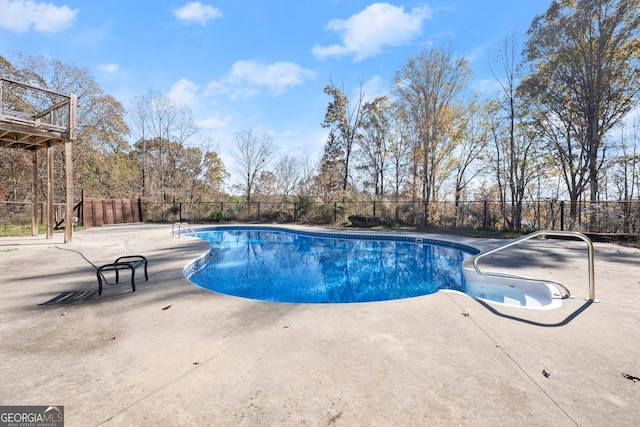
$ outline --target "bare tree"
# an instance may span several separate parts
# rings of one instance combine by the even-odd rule
[[[151,132],[151,113],[150,109],[152,92],[150,91],[136,97],[128,110],[130,120],[133,126],[131,128],[134,138],[136,138],[136,144],[141,152],[140,161],[141,165],[140,169],[141,173],[141,194],[143,198],[148,195],[147,170],[148,166],[147,153],[147,140],[150,136]]]
[[[519,53],[520,49],[520,44],[515,33],[511,33],[504,39],[500,49],[491,65],[492,72],[501,89],[496,99],[496,105],[502,110],[502,114],[495,110],[491,116],[492,122],[491,126],[496,154],[494,166],[501,199],[501,210],[509,228],[519,230],[522,224],[522,208],[526,195],[527,187],[531,179],[531,163],[535,161],[536,146],[537,138],[531,139],[527,133],[526,110],[518,95],[517,90],[523,76],[523,68]],[[507,214],[507,202],[510,207]]]
[[[274,169],[274,173],[276,178],[276,185],[277,191],[285,201],[293,194],[296,189],[301,178],[302,170],[303,166],[302,161],[294,157],[288,156],[283,156],[277,163]]]
[[[325,159],[335,167],[342,167],[341,173],[343,197],[348,186],[350,175],[351,160],[355,147],[356,141],[359,136],[358,131],[360,126],[364,95],[363,88],[361,82],[358,96],[352,100],[346,92],[330,82],[323,91],[333,99],[328,105],[326,114],[322,126],[330,129],[329,140],[325,149],[323,160]]]
[[[134,134],[138,139],[136,144],[140,157],[143,194],[161,203],[162,211],[166,202],[175,204],[181,196],[186,200],[192,200],[194,195],[188,194],[188,188],[197,188],[193,185],[192,177],[186,176],[180,169],[185,167],[185,162],[191,165],[200,161],[203,155],[201,151],[196,152],[188,150],[188,143],[199,133],[191,110],[185,106],[177,104],[160,92],[148,91],[135,99],[130,111],[130,115]],[[194,156],[199,157],[198,161],[194,161]],[[190,165],[187,169],[194,167]]]
[[[455,181],[454,200],[456,212],[456,227],[461,219],[461,213],[460,204],[463,194],[469,183],[477,177],[482,171],[481,167],[472,167],[478,160],[482,159],[489,137],[489,133],[486,124],[486,119],[480,105],[470,102],[465,112],[460,115],[464,123],[460,128],[462,142],[457,146],[453,165],[455,173]]]
[[[297,197],[311,197],[317,193],[316,178],[316,168],[313,163],[308,157],[304,157],[304,158],[300,160],[300,179],[298,182],[297,188],[295,189]]]
[[[400,103],[404,106],[407,116],[418,130],[417,144],[414,148],[414,158],[418,161],[416,171],[421,180],[421,190],[425,213],[424,224],[430,226],[432,214],[432,203],[436,198],[438,189],[445,177],[444,170],[449,167],[450,155],[458,141],[451,137],[451,125],[454,118],[453,109],[459,102],[459,98],[469,82],[471,72],[467,60],[463,57],[455,58],[451,45],[421,52],[417,57],[412,58],[400,68],[394,79],[396,93]]]
[[[405,109],[401,106],[394,104],[393,109],[393,125],[388,149],[389,161],[392,171],[393,181],[392,179],[393,186],[392,190],[395,201],[398,202],[405,186],[409,175],[415,178],[416,175],[409,170],[415,163],[411,161],[411,147],[415,145],[413,141],[417,138],[415,129],[409,121]]]
[[[528,30],[527,58],[534,68],[529,88],[542,105],[553,104],[564,98],[566,107],[573,113],[572,119],[576,130],[575,134],[585,152],[587,162],[591,203],[597,202],[599,194],[599,174],[604,161],[605,135],[625,117],[637,104],[637,95],[640,90],[640,58],[638,54],[640,43],[640,0],[560,0],[552,2],[546,13],[536,16]],[[596,221],[593,215],[590,221]]]
[[[631,126],[631,133],[624,131],[620,137],[620,149],[618,154],[608,162],[606,176],[609,177],[616,192],[617,200],[621,201],[623,217],[623,233],[636,232],[640,231],[632,227],[635,211],[632,207],[640,202],[637,199],[640,189],[640,120],[636,119]]]
[[[248,129],[238,132],[234,135],[235,149],[231,154],[234,159],[243,178],[242,188],[245,192],[247,203],[251,202],[252,193],[257,180],[260,174],[267,166],[274,156],[274,145],[271,137],[265,133],[260,137],[254,134],[254,130]]]
[[[387,167],[388,152],[391,136],[391,125],[392,119],[389,100],[388,96],[378,96],[373,101],[364,103],[362,110],[362,138],[359,139],[360,150],[363,154],[360,168],[368,173],[365,182],[370,182],[373,188],[375,197],[385,196],[385,174]]]

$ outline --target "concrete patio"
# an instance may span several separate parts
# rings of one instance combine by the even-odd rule
[[[561,310],[537,311],[482,304],[464,294],[449,292],[396,301],[331,305],[285,304],[249,300],[210,292],[193,285],[183,275],[183,266],[209,249],[207,243],[190,237],[171,238],[171,226],[142,224],[88,229],[74,234],[72,243],[64,244],[62,235],[0,239],[0,405],[64,405],[66,426],[111,425],[115,426],[174,425],[249,426],[422,426],[426,425],[633,426],[640,420],[640,383],[631,377],[640,377],[640,250],[609,244],[595,244],[596,304],[584,304],[588,293],[585,251],[583,242],[540,240],[492,261],[520,274],[556,280],[566,285],[575,297],[565,300]],[[148,257],[150,281],[137,274],[135,294],[127,281],[110,287],[98,298],[94,265],[102,265],[130,253]],[[64,292],[84,292],[75,303],[44,304]],[[484,249],[495,247],[499,241],[467,238],[454,239]]]

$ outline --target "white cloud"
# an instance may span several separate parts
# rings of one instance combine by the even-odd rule
[[[376,75],[367,81],[363,83],[364,101],[369,102],[373,101],[376,97],[381,96],[388,94],[390,89],[387,81],[381,77]]]
[[[260,92],[260,88],[265,88],[275,95],[282,94],[292,87],[301,85],[305,80],[315,78],[316,73],[291,62],[277,62],[269,64],[259,60],[240,60],[233,64],[229,73],[220,80],[210,82],[207,88],[207,94],[213,94],[230,93],[233,98],[241,97],[245,98],[253,96]]]
[[[119,64],[111,63],[107,63],[109,64],[99,64],[97,67],[99,71],[109,74],[114,74],[118,72],[119,70]]]
[[[230,113],[224,114],[211,112],[211,106],[206,105],[206,101],[203,97],[205,96],[200,87],[189,79],[183,78],[174,83],[168,92],[167,98],[176,104],[189,108],[196,115],[195,122],[200,129],[207,130],[217,130],[227,128],[230,122],[234,120],[236,116]]]
[[[4,28],[19,33],[26,32],[32,28],[36,31],[46,33],[53,33],[63,31],[71,27],[74,23],[79,9],[72,9],[67,6],[61,6],[59,7],[49,3],[37,2],[30,0],[0,0],[0,28]]]
[[[431,10],[427,7],[413,8],[410,13],[405,13],[404,8],[385,3],[375,3],[345,20],[339,19],[333,19],[327,25],[327,29],[341,34],[342,44],[336,44],[328,46],[321,46],[317,45],[312,48],[312,53],[321,58],[332,56],[340,56],[353,55],[356,62],[381,53],[385,46],[397,46],[407,43],[421,33],[423,21],[431,17]]]
[[[176,103],[190,107],[196,107],[198,99],[198,93],[197,95],[198,88],[196,84],[187,79],[180,79],[175,83],[169,91],[167,97]]]
[[[180,8],[172,10],[174,15],[179,21],[186,23],[196,23],[204,26],[210,20],[224,16],[221,10],[212,6],[203,4],[199,2],[190,2]]]
[[[229,124],[235,117],[234,115],[226,115],[222,117],[209,117],[196,120],[196,124],[202,129],[210,130],[221,129],[226,128]]]
[[[486,96],[492,96],[498,93],[501,89],[500,83],[494,78],[489,78],[487,79],[478,79],[473,81],[471,85],[471,89],[478,93],[484,94]]]

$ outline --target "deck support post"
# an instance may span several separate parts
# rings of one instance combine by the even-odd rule
[[[53,147],[51,145],[46,148],[47,158],[47,226],[46,239],[53,238],[54,234],[54,230],[53,230],[55,222],[54,209],[54,169],[53,165],[54,161],[53,151]]]
[[[39,192],[38,177],[38,159],[37,150],[32,150],[31,157],[32,155],[32,236],[37,236],[39,232],[38,201]]]

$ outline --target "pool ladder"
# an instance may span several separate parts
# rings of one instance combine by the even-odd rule
[[[493,277],[511,278],[514,277],[507,274],[488,272],[482,272],[478,266],[478,260],[486,256],[500,251],[537,237],[547,236],[564,237],[573,237],[582,240],[587,244],[588,254],[589,297],[587,300],[596,302],[595,297],[594,255],[594,250],[592,242],[588,237],[579,232],[567,231],[540,230],[524,236],[520,238],[490,250],[480,253],[473,258],[473,266],[476,272],[482,276]],[[546,282],[550,282],[557,285],[565,291],[563,298],[569,297],[569,292],[566,287],[556,282],[545,280]],[[536,282],[540,282],[540,280],[534,279],[529,279],[518,277],[518,280],[522,280]]]
[[[188,223],[184,222],[174,222],[172,228],[172,233],[171,237],[173,238],[176,233],[175,234],[176,225],[178,229],[177,232],[177,237],[180,238],[181,234],[181,229],[184,228],[185,233],[187,233],[195,235],[195,231]]]

